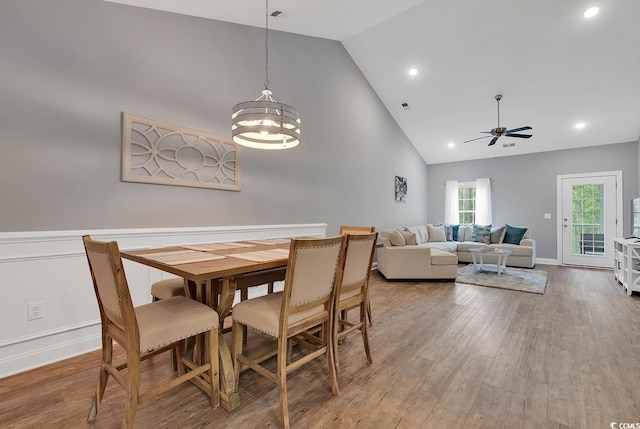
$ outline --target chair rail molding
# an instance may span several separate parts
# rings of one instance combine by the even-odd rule
[[[0,302],[0,378],[101,348],[99,313],[81,237],[86,234],[97,240],[116,240],[122,250],[232,241],[289,237],[326,237],[327,223],[307,224],[128,229],[105,229],[74,231],[0,232],[0,283],[4,297]],[[151,301],[150,288],[153,282],[171,277],[171,275],[131,261],[123,260],[134,304],[138,306]],[[27,320],[28,304],[41,303],[43,318]]]

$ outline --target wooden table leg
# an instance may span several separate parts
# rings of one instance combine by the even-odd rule
[[[219,338],[220,377],[221,387],[220,385],[221,403],[222,407],[228,411],[232,411],[240,405],[240,398],[237,391],[233,359],[229,348],[221,332]],[[222,285],[216,310],[220,318],[221,325],[225,318],[230,314],[235,296],[236,282],[236,278],[226,278],[221,281]]]
[[[186,289],[189,297],[205,303],[215,309],[218,313],[220,320],[220,327],[221,329],[225,317],[229,315],[231,311],[235,294],[235,279],[231,278],[220,282],[216,279],[196,285],[193,281],[189,281]],[[232,411],[240,405],[240,398],[237,392],[233,361],[230,350],[220,329],[219,336],[220,392],[221,406],[228,411]],[[188,353],[193,353],[194,357],[202,359],[201,354],[203,350],[199,337],[194,351],[194,344],[190,344]],[[218,287],[221,282],[222,288]],[[191,295],[195,291],[195,296]]]

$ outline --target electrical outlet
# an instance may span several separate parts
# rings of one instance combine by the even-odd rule
[[[40,301],[36,302],[28,303],[28,309],[27,320],[32,320],[39,319],[44,317],[44,303],[43,301]]]

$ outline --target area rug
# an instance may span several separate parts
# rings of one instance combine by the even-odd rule
[[[459,267],[456,282],[461,283],[520,291],[540,294],[544,294],[546,286],[548,273],[546,271],[522,268],[507,267],[504,273],[499,276],[494,272],[477,272],[473,263],[468,265]]]

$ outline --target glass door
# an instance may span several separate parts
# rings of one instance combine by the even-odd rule
[[[616,235],[616,225],[617,221],[616,208],[616,176],[606,176],[576,177],[562,179],[563,208],[562,213],[562,263],[597,267],[613,267],[613,239]]]

